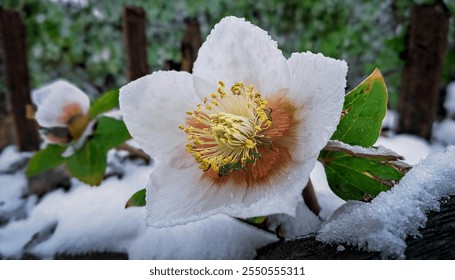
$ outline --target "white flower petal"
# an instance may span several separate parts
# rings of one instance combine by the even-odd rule
[[[246,84],[253,84],[260,93],[265,97],[279,90],[287,89],[290,84],[290,76],[286,61],[282,53],[277,47],[277,43],[263,30],[247,21],[231,16],[223,19],[216,25],[199,50],[198,57],[194,65],[193,71],[195,78],[195,84],[198,95],[204,97],[217,90],[218,83],[221,79],[229,88],[236,82],[243,82]]]
[[[169,159],[169,155],[176,146],[180,146],[185,147],[186,135],[179,129],[179,125],[185,124],[186,120],[186,111],[193,111],[198,101],[197,97],[194,91],[193,82],[191,75],[185,72],[165,71],[159,71],[136,80],[126,85],[120,89],[120,106],[126,126],[133,137],[145,152],[152,156],[157,161]]]
[[[213,180],[203,175],[203,172],[193,158],[187,156],[184,147],[178,148],[172,161],[173,165],[157,165],[155,170],[151,174],[146,193],[147,203],[147,225],[155,227],[168,227],[200,220],[220,213],[234,217],[245,218],[281,213],[285,213],[294,216],[297,203],[302,200],[301,192],[305,185],[315,161],[293,163],[279,174],[271,175],[261,182],[241,183],[231,179],[223,184],[215,184]],[[234,173],[229,176],[236,176]]]
[[[87,95],[74,85],[64,80],[57,80],[38,89],[32,92],[32,101],[37,106],[36,119],[42,127],[66,127],[65,123],[59,121],[59,117],[62,113],[62,109],[66,106],[75,103],[79,104],[84,114],[87,113],[90,105],[90,101]]]
[[[292,156],[294,160],[300,160],[305,161],[314,159],[318,156],[319,152],[325,145],[336,129],[340,118],[344,99],[346,83],[347,64],[343,61],[325,57],[321,54],[314,54],[310,52],[304,53],[294,53],[288,61],[292,79],[292,84],[287,96],[299,109],[297,117],[299,123],[296,135],[297,149],[293,151]]]

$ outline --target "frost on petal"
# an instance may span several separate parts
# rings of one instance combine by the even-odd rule
[[[195,83],[197,92],[202,98],[217,90],[217,85],[218,81],[222,81],[229,87],[238,82],[244,82],[246,85],[253,84],[258,91],[265,97],[280,90],[289,88],[290,82],[289,70],[285,59],[281,52],[277,47],[277,43],[271,39],[267,32],[245,20],[231,16],[223,19],[216,25],[199,50],[198,57],[194,65],[193,71],[195,78]]]
[[[57,80],[32,92],[32,101],[37,106],[36,119],[41,127],[66,127],[65,121],[71,114],[78,113],[86,114],[90,105],[90,101],[87,95],[74,85],[64,80]]]
[[[291,57],[288,62],[291,73],[292,84],[287,97],[298,107],[297,120],[300,124],[295,136],[297,141],[300,143],[299,148],[294,151],[293,158],[305,161],[311,159],[315,159],[336,129],[340,118],[344,99],[346,83],[347,66],[346,62],[325,57],[321,54],[307,53],[294,53]]]
[[[190,73],[170,71],[159,71],[131,82],[120,89],[120,106],[125,123],[130,133],[144,151],[157,160],[164,160],[168,158],[176,146],[185,146],[186,136],[178,127],[186,122],[186,112],[193,109],[198,101],[196,94],[194,92],[193,81]]]

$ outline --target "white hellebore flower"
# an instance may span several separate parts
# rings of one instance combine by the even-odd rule
[[[87,95],[74,85],[64,80],[57,80],[38,89],[32,92],[32,100],[38,109],[35,115],[36,120],[42,128],[42,134],[49,143],[65,144],[72,140],[76,140],[80,139],[86,130],[89,123],[89,119],[87,113],[90,105],[90,101]]]
[[[308,179],[319,153],[335,130],[340,118],[346,82],[347,66],[345,62],[310,53],[294,53],[287,61],[267,32],[242,19],[228,16],[216,25],[201,48],[192,75],[184,72],[160,71],[133,81],[120,89],[120,105],[127,128],[143,149],[155,159],[156,167],[152,173],[147,188],[147,223],[152,226],[161,227],[196,221],[219,213],[242,218],[280,213],[295,214],[297,203],[302,200],[301,193]]]

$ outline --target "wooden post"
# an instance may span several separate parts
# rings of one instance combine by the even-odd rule
[[[11,106],[11,111],[13,118],[14,129],[16,137],[16,143],[20,151],[31,151],[39,149],[39,137],[36,122],[26,118],[26,108],[31,105],[29,78],[27,59],[27,52],[25,42],[25,28],[18,12],[5,10],[0,7],[0,41],[5,69],[5,73],[7,92]]]
[[[149,68],[147,62],[147,47],[145,31],[147,21],[145,12],[142,8],[133,6],[128,6],[124,8],[122,22],[124,44],[125,46],[125,56],[127,71],[127,77],[128,81],[132,81],[149,74]]]
[[[437,1],[436,4],[415,6],[411,9],[411,21],[407,44],[406,63],[403,71],[399,105],[398,109],[399,113],[399,132],[414,134],[429,139],[431,138],[432,125],[434,121],[439,97],[439,85],[447,44],[448,29],[450,13],[442,1]]]
[[[190,72],[192,72],[193,65],[197,57],[199,49],[202,44],[202,37],[200,29],[199,24],[196,18],[185,19],[186,26],[186,30],[182,42],[181,49],[182,55],[182,59],[180,67],[180,70]]]

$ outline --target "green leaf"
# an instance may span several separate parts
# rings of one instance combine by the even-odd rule
[[[357,200],[368,201],[377,196],[380,192],[389,190],[397,182],[404,176],[408,169],[403,168],[397,162],[378,157],[372,158],[362,158],[353,156],[344,152],[338,152],[322,151],[320,157],[325,169],[328,182],[331,189],[336,195],[345,200]]]
[[[72,174],[71,175],[77,178],[81,181],[85,183],[90,185],[95,186],[100,184],[104,177],[105,172],[107,164],[107,158],[106,149],[98,143],[94,141],[89,140],[78,150],[70,157],[66,161],[68,171]]]
[[[261,224],[265,222],[267,218],[267,216],[259,216],[257,217],[253,217],[246,219],[250,222],[254,224]]]
[[[134,207],[144,207],[146,204],[146,191],[147,190],[144,189],[140,190],[131,196],[131,197],[127,202],[125,206],[125,208]]]
[[[95,142],[107,152],[111,149],[114,148],[128,140],[132,138],[131,137],[123,121],[114,119],[109,117],[101,117],[98,121],[96,128],[95,133],[93,137],[90,141]]]
[[[332,139],[341,141],[347,144],[368,147],[372,146],[376,141],[380,133],[383,119],[386,113],[387,107],[387,89],[383,78],[379,70],[375,69],[371,75],[365,80],[345,96],[345,98],[342,115],[340,122],[335,133],[333,134]]]
[[[63,164],[65,162],[65,158],[61,157],[61,155],[67,147],[65,146],[53,144],[49,144],[47,147],[41,150],[34,155],[30,160],[27,167],[26,174],[28,176],[34,176]]]
[[[93,102],[89,110],[88,114],[90,118],[93,118],[100,114],[119,107],[119,89],[114,89],[105,93]]]

